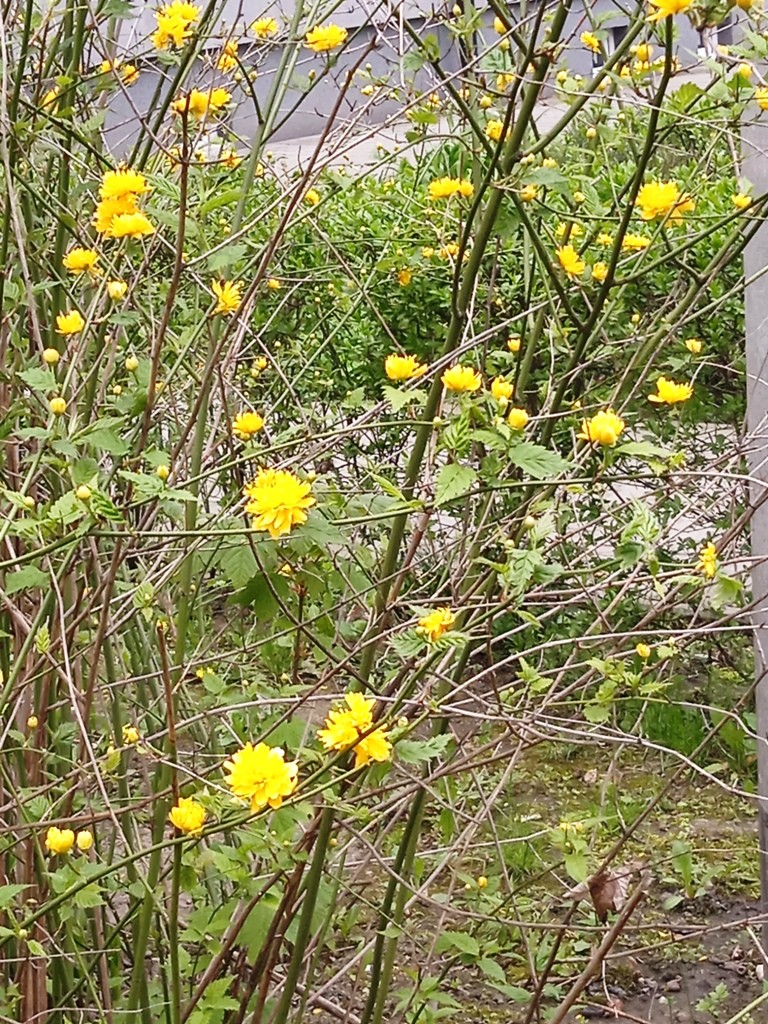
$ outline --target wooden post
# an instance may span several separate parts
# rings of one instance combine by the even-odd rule
[[[745,333],[746,337],[747,463],[750,475],[749,498],[753,513],[751,523],[753,623],[757,686],[756,697],[758,757],[759,832],[762,912],[768,912],[768,277],[762,276],[768,272],[768,221],[758,230],[746,248],[744,262],[746,280],[757,278],[745,288]],[[744,176],[753,184],[755,196],[768,193],[768,118],[764,114],[755,123],[744,123],[742,134]],[[763,953],[768,953],[768,922],[763,922],[762,933]],[[746,116],[754,120],[756,108],[750,104]]]

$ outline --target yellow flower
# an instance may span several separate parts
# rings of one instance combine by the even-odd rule
[[[591,32],[586,31],[581,33],[580,38],[581,43],[589,50],[594,53],[600,53],[601,46],[599,38]]]
[[[124,745],[134,745],[138,743],[140,739],[140,733],[137,727],[133,725],[128,725],[122,727],[122,739]]]
[[[493,23],[494,31],[499,35],[503,35],[507,33],[507,28],[501,18],[495,15]]]
[[[646,62],[650,61],[654,51],[653,45],[649,43],[641,43],[633,47],[632,51],[637,59],[642,62]]]
[[[477,885],[479,889],[485,889],[488,885],[488,878],[485,876],[479,876],[477,879]]]
[[[169,3],[156,12],[157,29],[152,36],[153,45],[159,50],[165,50],[171,45],[182,47],[190,34],[191,26],[199,17],[199,8],[195,5],[177,0]]]
[[[577,239],[583,235],[583,228],[579,223],[575,222],[566,223],[560,222],[555,229],[555,234],[558,239],[563,239],[567,233],[569,238]]]
[[[77,274],[87,273],[92,275],[96,275],[101,272],[97,266],[99,255],[95,250],[79,247],[75,247],[66,254],[63,259],[63,265],[70,273]]]
[[[712,579],[716,573],[718,562],[718,553],[714,544],[710,541],[700,551],[696,568],[700,572],[707,578]]]
[[[303,198],[306,203],[312,206],[317,205],[320,201],[321,198],[319,193],[316,189],[312,188],[305,193]]]
[[[237,67],[237,60],[239,45],[237,40],[233,39],[229,39],[225,43],[219,56],[216,63],[216,68],[220,71],[226,73]]]
[[[498,91],[503,92],[515,81],[515,75],[510,73],[501,73],[497,75],[496,84]]]
[[[686,401],[693,395],[693,388],[691,384],[685,383],[677,383],[660,375],[657,381],[657,393],[648,396],[649,400],[656,403],[667,404],[674,404]]]
[[[42,358],[45,363],[50,366],[54,366],[59,362],[60,354],[55,348],[46,348],[42,354]]]
[[[581,275],[585,268],[586,264],[580,257],[574,247],[571,244],[557,248],[557,256],[561,266],[567,275],[574,277]]]
[[[263,40],[270,38],[278,33],[279,29],[278,22],[272,17],[263,17],[253,22],[250,27],[251,32],[258,38]]]
[[[613,245],[614,240],[612,235],[606,232],[601,232],[597,235],[596,242],[597,244],[604,247],[609,247]]]
[[[649,4],[655,9],[648,17],[648,21],[654,22],[660,20],[665,17],[673,16],[686,11],[694,0],[649,0]]]
[[[239,413],[234,419],[232,423],[232,433],[238,438],[244,441],[248,441],[256,434],[263,429],[264,424],[264,420],[257,412],[246,410]]]
[[[516,431],[522,431],[528,423],[530,418],[526,410],[518,407],[513,407],[508,414],[507,421],[510,428]]]
[[[480,375],[473,367],[460,364],[456,364],[445,370],[441,378],[442,383],[447,390],[459,392],[475,392],[482,386],[482,379]]]
[[[416,628],[429,642],[436,642],[447,632],[453,629],[456,619],[455,614],[449,606],[441,606],[426,615],[419,620]]]
[[[521,339],[519,335],[513,335],[508,339],[507,343],[507,347],[510,352],[515,353],[519,352],[521,347]]]
[[[474,187],[471,182],[466,179],[443,177],[432,181],[428,187],[428,194],[430,199],[434,200],[450,198],[455,195],[459,195],[465,197],[471,197],[474,191]]]
[[[427,372],[428,366],[424,364],[420,364],[416,356],[408,355],[402,356],[395,354],[391,354],[386,357],[384,365],[386,375],[390,380],[397,381],[414,379],[420,377]]]
[[[280,281],[273,277],[272,277],[267,280],[266,285],[269,290],[275,291],[280,290],[282,286]]]
[[[519,197],[522,202],[531,202],[536,200],[538,196],[538,187],[534,184],[526,184],[519,192]]]
[[[551,169],[556,168],[558,164],[557,160],[551,157],[547,157],[542,160],[542,167]]]
[[[431,259],[435,254],[435,249],[430,246],[426,246],[421,249],[421,256],[425,259]]]
[[[500,120],[496,119],[492,119],[485,125],[485,135],[491,140],[497,142],[501,140],[504,133],[504,123]]]
[[[398,271],[397,279],[400,287],[407,287],[411,283],[412,277],[412,272],[410,268],[403,268]]]
[[[621,246],[622,251],[637,251],[642,250],[651,245],[651,240],[645,236],[630,233],[626,233],[622,239]]]
[[[684,343],[688,351],[693,354],[700,354],[702,347],[702,341],[697,338],[687,338]]]
[[[139,70],[134,64],[125,64],[120,67],[121,77],[124,83],[129,86],[133,84],[138,80],[139,74]]]
[[[642,219],[646,221],[662,218],[677,221],[681,220],[684,213],[692,211],[695,207],[695,203],[689,196],[680,193],[678,185],[673,181],[664,182],[658,181],[645,184],[640,188],[635,203],[640,208]]]
[[[607,263],[600,261],[592,265],[592,275],[593,279],[600,283],[603,283],[607,277],[609,268]]]
[[[387,730],[383,727],[375,730],[362,738],[354,747],[356,769],[365,766],[372,761],[379,762],[386,762],[391,757],[392,746],[387,737]]]
[[[438,254],[440,258],[444,259],[453,258],[457,256],[460,250],[459,244],[454,242],[450,242],[442,246]]]
[[[493,379],[491,383],[491,392],[495,400],[500,403],[505,404],[512,397],[514,390],[513,383],[500,376]]]
[[[652,651],[651,647],[643,642],[640,642],[636,644],[635,650],[638,656],[644,660],[650,658]]]
[[[186,834],[193,834],[201,832],[206,818],[206,811],[204,807],[192,798],[181,797],[169,813],[169,820],[177,830]]]
[[[349,35],[345,28],[330,23],[323,26],[318,26],[307,32],[304,44],[315,52],[327,52],[343,45]]]
[[[98,202],[92,222],[96,230],[100,233],[109,235],[114,220],[118,216],[133,214],[137,212],[137,199],[133,194],[120,197],[111,197]]]
[[[760,86],[755,88],[754,97],[756,103],[757,103],[761,110],[768,110],[768,86]]]
[[[607,447],[613,447],[624,429],[624,421],[609,407],[608,409],[595,414],[592,418],[582,420],[581,431],[577,436],[578,438]]]
[[[105,233],[107,237],[118,238],[128,237],[135,238],[154,234],[156,229],[142,211],[137,211],[132,213],[122,213],[113,217],[109,226]]]
[[[243,748],[235,752],[231,759],[224,763],[224,770],[229,773],[225,781],[232,791],[234,796],[249,802],[252,811],[257,812],[268,806],[272,808],[279,808],[285,799],[295,791],[297,784],[298,766],[296,762],[286,762],[282,748],[277,747],[271,748],[265,743],[260,743],[254,748],[249,741]]]
[[[231,101],[231,93],[226,89],[219,87],[209,89],[206,93],[197,89],[193,89],[185,96],[181,96],[171,104],[171,110],[180,115],[188,114],[196,119],[202,119],[210,112],[217,112]]]
[[[85,325],[85,321],[78,310],[72,310],[66,313],[61,313],[57,315],[56,320],[57,327],[56,332],[63,335],[71,335],[79,333]]]
[[[347,706],[330,710],[324,728],[318,731],[318,737],[326,749],[344,751],[352,748],[356,754],[355,769],[374,761],[382,762],[389,759],[392,747],[387,737],[387,730],[383,727],[373,730],[373,711],[375,699],[364,697],[361,693],[353,691],[346,694],[344,699]]]
[[[50,398],[49,405],[49,409],[54,416],[61,416],[66,412],[67,406],[66,400],[60,396]]]
[[[58,855],[63,855],[69,853],[74,845],[75,841],[75,833],[70,829],[66,829],[60,830],[57,826],[52,826],[46,831],[45,844],[46,848],[51,854]]]
[[[752,205],[752,197],[747,194],[741,192],[731,196],[731,201],[736,209],[741,210],[746,209]]]
[[[99,191],[99,195],[101,200],[120,199],[130,196],[137,196],[150,191],[149,187],[143,174],[128,168],[119,167],[115,170],[108,170],[103,176]]]
[[[255,530],[267,531],[274,540],[307,520],[307,510],[316,502],[311,493],[311,484],[302,480],[291,472],[283,470],[260,469],[256,479],[244,488],[244,495],[249,499],[245,506],[245,512],[253,517],[252,525]]]
[[[45,92],[41,102],[41,107],[45,108],[53,106],[53,105],[60,95],[60,91],[58,87],[54,87]]]
[[[318,737],[326,749],[346,750],[355,745],[360,739],[360,735],[370,730],[373,725],[372,711],[375,704],[375,700],[355,691],[345,694],[344,700],[347,706],[330,710],[323,729],[319,730]]]
[[[118,279],[107,281],[107,291],[110,299],[114,301],[119,301],[126,297],[128,286],[126,282]]]
[[[77,831],[76,840],[76,844],[79,851],[83,853],[87,852],[93,847],[93,834],[88,830]]]
[[[221,282],[214,280],[211,283],[211,289],[217,300],[217,304],[213,311],[214,315],[219,314],[232,315],[236,313],[240,306],[242,301],[242,284],[238,282],[228,281]]]

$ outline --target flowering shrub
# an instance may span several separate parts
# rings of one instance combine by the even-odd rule
[[[544,942],[557,899],[590,893],[599,922],[623,911],[621,872],[609,899],[601,889],[675,780],[718,759],[734,793],[753,786],[750,671],[742,652],[744,486],[737,433],[743,410],[741,253],[764,211],[728,141],[736,124],[767,106],[750,63],[764,52],[763,20],[744,2],[745,42],[708,64],[710,85],[688,80],[678,64],[674,19],[699,17],[700,0],[637,2],[625,39],[609,54],[600,22],[570,32],[566,2],[542,6],[519,24],[501,3],[486,17],[467,4],[433,23],[461,48],[462,70],[451,73],[433,36],[407,28],[408,49],[390,78],[366,63],[368,35],[335,23],[330,5],[224,25],[214,9],[175,0],[156,9],[152,33],[124,53],[131,4],[60,5],[43,14],[24,0],[5,40],[7,127],[0,146],[4,180],[0,486],[0,684],[3,700],[0,934],[4,972],[0,1009],[7,1019],[299,1021],[308,1009],[368,1024],[388,1018],[433,1021],[462,1007],[449,991],[455,972],[472,970],[485,990],[562,1018],[582,990],[568,987],[589,959],[594,913],[579,903],[564,948]],[[545,806],[532,817],[504,802],[537,756],[557,765],[581,747],[606,774],[645,751],[663,782],[629,809],[608,780],[590,806]],[[325,83],[339,94],[313,158],[294,169],[270,153],[285,111]],[[332,158],[387,103],[406,126],[404,152],[380,150],[373,170]],[[152,73],[159,84],[126,152],[111,152],[103,108]],[[568,71],[563,46],[580,44],[603,61],[589,82]],[[258,102],[258,128],[247,144],[231,127],[234,108]],[[662,881],[669,849],[647,849],[642,866]],[[273,66],[266,102],[258,101],[253,76]],[[343,127],[342,99],[356,112]]]

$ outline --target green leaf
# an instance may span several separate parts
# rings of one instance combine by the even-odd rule
[[[620,454],[628,455],[640,458],[669,458],[673,453],[651,442],[643,441],[628,441],[616,447],[614,450],[617,455]]]
[[[81,439],[89,446],[101,452],[119,457],[123,456],[129,451],[130,447],[123,437],[119,436],[114,429],[97,426],[91,430]]]
[[[394,412],[399,412],[401,409],[415,401],[420,404],[424,403],[426,397],[423,392],[413,389],[404,389],[398,388],[388,385],[384,385],[382,389],[384,397]]]
[[[46,367],[34,367],[26,370],[19,371],[18,376],[33,390],[46,393],[56,388],[56,380],[51,370]]]
[[[246,254],[249,248],[245,245],[235,243],[224,247],[211,254],[208,259],[208,269],[212,274],[226,269],[232,265],[238,263]]]
[[[475,957],[479,956],[480,950],[478,941],[473,937],[463,932],[447,930],[438,939],[435,947],[437,952],[443,952],[450,949],[455,949],[462,953]]]
[[[512,464],[534,479],[545,479],[555,477],[568,467],[568,462],[557,453],[545,447],[529,442],[523,441],[514,445],[508,449],[508,458]]]
[[[477,480],[477,474],[475,470],[457,463],[451,463],[441,468],[437,478],[435,498],[435,504],[441,505],[456,499],[467,492]]]
[[[96,883],[92,883],[75,893],[74,897],[74,901],[76,905],[82,908],[90,908],[99,906],[103,904],[100,887]]]
[[[37,588],[43,588],[49,586],[49,575],[33,565],[27,565],[9,575],[6,579],[5,591],[7,595],[11,595],[20,591]]]
[[[29,886],[22,884],[6,884],[0,886],[0,909],[5,909],[12,905],[17,895],[24,891]]]
[[[397,759],[408,764],[415,764],[427,761],[440,756],[444,753],[450,742],[450,735],[440,735],[423,740],[401,740],[396,745]]]
[[[479,958],[477,965],[483,973],[494,981],[504,984],[506,980],[505,972],[498,962],[487,957]]]
[[[567,872],[572,879],[577,882],[581,882],[585,881],[589,875],[589,863],[585,853],[575,853],[566,854],[564,858],[564,865]]]
[[[240,543],[229,545],[220,552],[217,560],[220,568],[235,589],[241,589],[260,572],[257,561],[246,539],[242,538]]]
[[[724,574],[718,574],[710,592],[710,602],[714,610],[719,610],[728,605],[740,604],[743,590],[743,583],[739,580],[728,576]]]

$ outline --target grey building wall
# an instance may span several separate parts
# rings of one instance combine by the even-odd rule
[[[447,4],[422,0],[391,0],[391,6],[380,5],[371,0],[342,0],[329,19],[346,26],[354,35],[353,42],[338,57],[333,73],[317,82],[311,92],[306,92],[309,71],[323,69],[322,59],[305,49],[299,58],[292,86],[282,106],[272,138],[277,141],[318,134],[338,96],[338,84],[364,51],[374,43],[366,57],[373,77],[388,78],[391,85],[399,82],[401,61],[412,45],[403,25],[405,18],[418,34],[436,37],[446,71],[458,71],[461,58],[455,39],[445,26],[435,22],[436,15],[446,12]],[[137,4],[135,19],[123,21],[117,42],[119,52],[131,58],[136,54],[142,70],[138,83],[111,96],[105,125],[110,147],[115,153],[125,152],[136,132],[138,120],[150,109],[158,86],[166,88],[173,71],[155,59],[148,39],[155,27],[155,4]],[[599,19],[609,52],[620,40],[628,23],[628,15],[612,0],[588,0],[588,5],[577,4],[568,21],[564,38],[570,39],[563,60],[574,73],[591,74],[594,56],[579,43],[579,34]],[[270,5],[267,0],[226,0],[218,6],[215,24],[225,39],[231,31],[238,37],[249,23],[266,12],[285,25],[295,12],[295,0]],[[240,48],[245,66],[254,66],[258,74],[253,86],[259,104],[265,104],[281,54],[280,46]],[[370,104],[357,86],[349,90],[340,114],[341,119],[359,116],[364,124],[375,125],[396,114],[402,103],[389,100]],[[254,103],[237,88],[232,90],[239,101],[227,124],[244,141],[253,138],[259,121]],[[701,39],[686,17],[676,18],[680,59],[688,65],[698,59]],[[194,76],[196,86],[206,89],[212,85],[231,85],[231,79],[216,72],[212,66],[219,43],[213,39],[209,58],[200,61]],[[491,13],[486,16],[487,40],[494,38]],[[425,72],[419,86],[430,89],[432,77]],[[722,42],[730,41],[730,26],[721,30]],[[511,20],[519,17],[517,5],[509,4]]]

